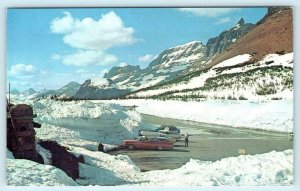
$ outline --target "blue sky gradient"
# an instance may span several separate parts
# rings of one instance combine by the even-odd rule
[[[206,43],[208,39],[235,25],[240,18],[244,18],[245,22],[255,23],[266,14],[267,8],[241,8],[227,9],[221,8],[209,10],[204,8],[200,9],[156,8],[104,8],[40,9],[8,9],[7,16],[7,78],[13,88],[23,91],[29,88],[40,89],[57,89],[71,81],[82,83],[88,78],[97,77],[102,77],[105,72],[114,66],[124,64],[139,65],[143,68],[147,67],[151,60],[165,49],[196,40]],[[115,35],[108,33],[102,36],[94,31],[101,31],[116,27],[120,32]],[[91,59],[85,60],[86,54]],[[95,35],[95,42],[92,41]],[[72,40],[63,40],[68,38]]]

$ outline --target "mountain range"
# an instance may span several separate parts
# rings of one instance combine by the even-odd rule
[[[240,93],[236,95],[232,92],[250,91],[251,96],[257,96],[258,89],[267,86],[267,88],[273,87],[278,92],[292,89],[292,65],[287,65],[288,69],[282,69],[276,59],[284,59],[278,56],[293,52],[293,30],[292,11],[289,7],[269,7],[268,12],[257,24],[245,23],[243,17],[232,27],[222,32],[217,36],[210,38],[205,45],[200,41],[193,41],[163,50],[157,57],[153,59],[145,69],[142,69],[138,66],[129,65],[112,67],[102,78],[87,79],[82,85],[75,82],[71,82],[65,86],[57,90],[51,90],[40,92],[35,92],[33,88],[21,93],[38,97],[55,95],[58,97],[70,97],[78,99],[107,99],[123,97],[132,98],[150,97],[154,98],[159,97],[178,97],[196,95],[199,97],[230,97],[236,97],[247,96]],[[289,56],[283,57],[290,61],[285,62],[293,63]],[[255,70],[259,68],[264,70],[258,74]],[[272,79],[265,76],[274,75]],[[222,91],[227,93],[223,96]],[[261,87],[256,87],[258,83]],[[265,62],[271,62],[266,65]],[[260,84],[261,80],[265,81]],[[266,58],[268,56],[273,58]]]

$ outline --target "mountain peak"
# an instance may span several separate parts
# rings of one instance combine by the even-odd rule
[[[168,48],[170,49],[174,49],[179,48],[192,46],[196,44],[200,44],[199,45],[203,43],[200,41],[191,41],[189,42],[188,42],[184,44],[178,45],[174,47]]]
[[[237,23],[236,25],[241,25],[239,26],[244,25],[244,23],[245,23],[243,18],[241,18]]]

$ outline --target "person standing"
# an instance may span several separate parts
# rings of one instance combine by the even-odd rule
[[[187,133],[185,133],[185,147],[188,147],[189,138],[188,140],[189,137],[189,134]]]

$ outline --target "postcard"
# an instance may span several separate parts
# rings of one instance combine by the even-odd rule
[[[293,9],[289,7],[246,7],[146,8],[8,8],[7,13],[6,47],[7,105],[7,148],[6,169],[7,185],[14,186],[147,186],[279,186],[293,185],[293,155]]]

